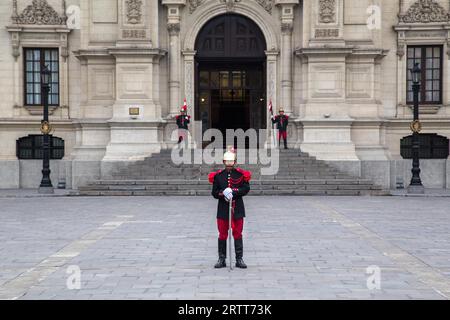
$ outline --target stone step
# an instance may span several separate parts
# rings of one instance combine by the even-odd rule
[[[92,196],[193,196],[198,195],[211,196],[211,185],[207,180],[208,174],[224,168],[221,164],[216,165],[200,164],[187,164],[173,165],[171,158],[171,150],[163,150],[160,154],[156,154],[149,158],[129,164],[118,165],[118,169],[109,176],[105,176],[100,180],[81,188],[73,195]],[[352,177],[339,171],[322,161],[296,150],[282,150],[280,154],[279,171],[277,175],[267,176],[261,176],[261,168],[266,167],[259,164],[250,164],[248,157],[246,163],[239,165],[243,169],[252,171],[251,195],[266,195],[270,196],[285,195],[331,195],[342,196],[379,195],[383,194],[382,188],[374,185],[371,181]]]
[[[252,179],[251,184],[254,185],[300,185],[311,184],[315,185],[319,184],[342,185],[370,185],[373,183],[369,180],[361,179],[352,179],[330,180],[319,179],[301,180],[292,180],[266,181],[256,180]],[[180,180],[182,179],[171,180],[165,179],[167,180],[100,180],[93,183],[90,185],[154,185],[152,184],[161,185],[175,185],[179,184],[190,185],[210,185],[209,181],[204,179],[196,180]]]
[[[191,193],[197,191],[211,192],[211,185],[201,181],[194,182],[188,181],[166,181],[166,184],[153,183],[149,181],[141,184],[138,182],[129,181],[125,183],[122,181],[102,181],[101,184],[96,183],[79,189],[80,195],[89,194],[93,192],[107,192],[111,193],[122,192],[133,192],[141,191],[147,193],[154,193],[183,192],[187,191]],[[360,191],[382,191],[380,188],[371,184],[351,184],[347,185],[343,184],[338,185],[334,184],[319,183],[319,181],[310,183],[299,183],[296,181],[286,181],[282,183],[268,184],[263,182],[259,183],[252,183],[251,189],[252,193],[256,191],[263,191],[285,192],[290,193],[303,190],[310,192],[347,191],[351,192]],[[339,192],[334,193],[339,194]]]
[[[202,173],[204,174],[189,172],[165,172],[161,171],[157,172],[139,171],[135,171],[128,173],[124,172],[120,173],[114,173],[111,177],[116,177],[121,179],[125,179],[128,177],[135,179],[144,179],[151,180],[151,177],[159,176],[164,178],[165,177],[179,177],[180,179],[201,178],[207,179],[209,173]],[[331,171],[299,171],[297,172],[282,172],[276,175],[270,175],[252,174],[253,179],[266,178],[273,180],[274,179],[305,178],[306,176],[313,177],[323,177],[321,178],[339,177],[346,178],[350,176]]]
[[[152,191],[148,190],[146,191],[80,191],[71,193],[72,196],[211,196],[210,191],[194,190],[176,191],[178,190],[164,190]],[[248,196],[350,196],[373,195],[386,195],[384,194],[354,190],[256,190]]]
[[[324,176],[310,175],[303,175],[301,176],[287,176],[265,177],[254,177],[253,182],[258,180],[265,181],[273,181],[290,179],[305,180],[317,179],[319,178],[331,180],[336,180],[349,178],[347,176],[323,175]],[[157,180],[177,180],[181,179],[188,180],[194,180],[205,179],[205,176],[191,176],[187,177],[178,175],[171,176],[168,175],[164,176],[145,176],[144,179]],[[121,176],[107,177],[113,179],[134,179],[138,180],[144,178],[141,176],[132,176],[128,175],[126,176]]]

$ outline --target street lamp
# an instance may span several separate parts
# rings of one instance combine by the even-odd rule
[[[43,161],[42,178],[41,183],[39,189],[39,193],[46,194],[50,194],[54,193],[54,191],[50,177],[51,170],[50,169],[50,151],[49,134],[51,131],[51,126],[49,122],[49,115],[48,100],[50,89],[50,82],[51,72],[48,68],[48,66],[44,66],[41,72],[41,98],[43,105],[44,111],[43,116],[43,120],[41,124],[41,132],[43,135],[43,143],[42,147],[43,153]]]
[[[412,177],[410,185],[408,188],[408,193],[417,194],[424,194],[424,187],[421,181],[420,174],[420,162],[419,158],[420,154],[420,140],[419,140],[421,128],[421,124],[419,120],[419,95],[421,84],[421,69],[419,63],[415,63],[414,67],[411,71],[413,84],[412,87],[413,91],[414,111],[414,120],[411,125],[411,129],[413,132],[412,155],[413,160],[412,167]]]

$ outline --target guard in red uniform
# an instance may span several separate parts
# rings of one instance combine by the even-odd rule
[[[287,143],[287,130],[289,122],[289,118],[288,116],[284,114],[284,109],[280,109],[279,111],[279,115],[275,116],[272,117],[272,123],[277,125],[278,133],[278,144],[280,147],[281,138],[283,138],[284,142],[284,148],[288,150]]]
[[[239,168],[235,168],[236,162],[236,152],[231,148],[224,156],[223,161],[226,169],[215,172],[209,174],[209,181],[213,184],[212,193],[213,197],[219,200],[217,214],[217,224],[219,232],[218,249],[219,259],[214,268],[222,268],[226,267],[226,261],[227,242],[229,227],[229,202],[232,201],[232,212],[231,216],[232,226],[232,232],[235,246],[236,262],[236,267],[241,268],[248,268],[243,260],[243,243],[242,234],[244,222],[245,212],[243,197],[247,195],[250,189],[251,172],[243,170]]]
[[[190,122],[191,117],[185,113],[187,113],[187,106],[183,106],[181,110],[180,111],[180,115],[176,116],[176,121],[178,128],[178,133],[179,137],[178,144],[179,144],[187,139],[188,126]]]

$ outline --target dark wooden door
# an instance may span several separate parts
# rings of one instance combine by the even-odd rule
[[[266,44],[264,36],[258,26],[251,20],[243,16],[235,14],[226,14],[217,17],[208,22],[201,30],[196,42],[196,79],[195,83],[196,97],[196,120],[203,122],[203,130],[211,128],[220,129],[223,133],[227,129],[262,129],[266,127],[266,74],[265,70],[266,62]]]
[[[265,55],[266,45],[264,36],[258,26],[251,20],[243,16],[234,14],[226,14],[213,19],[203,27],[196,41],[197,60],[211,60],[218,59],[233,60],[237,58],[250,58],[254,59],[265,60]]]

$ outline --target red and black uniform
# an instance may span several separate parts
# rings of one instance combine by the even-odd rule
[[[183,114],[176,116],[176,123],[178,127],[179,140],[178,143],[180,143],[185,140],[186,140],[188,128],[188,126],[190,123],[190,121],[191,117],[187,115],[181,115]]]
[[[223,194],[225,189],[230,188],[233,190],[232,208],[231,218],[232,222],[232,231],[235,245],[236,255],[236,259],[242,259],[243,253],[243,245],[242,234],[244,223],[244,217],[246,216],[243,198],[245,196],[250,192],[250,185],[251,173],[238,168],[228,171],[225,169],[209,174],[209,181],[213,184],[212,191],[212,195],[214,198],[219,200],[217,210],[217,223],[219,234],[219,257],[225,259],[226,255],[226,244],[228,236],[229,224],[229,202],[227,202]]]
[[[276,126],[277,130],[278,128],[278,140],[280,146],[281,137],[282,138],[283,138],[285,147],[287,150],[287,130],[289,122],[289,116],[285,115],[278,115],[272,119],[272,123],[277,125]]]

